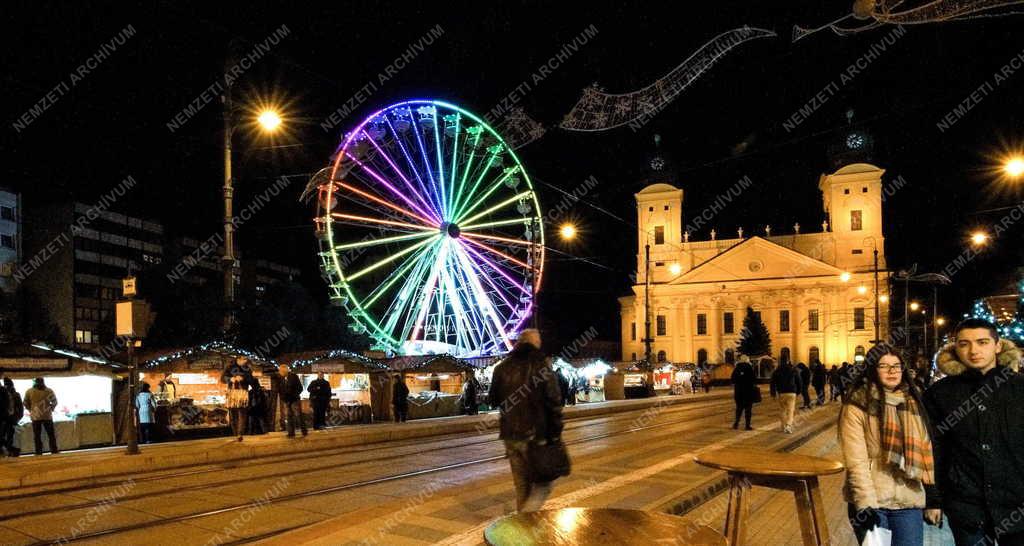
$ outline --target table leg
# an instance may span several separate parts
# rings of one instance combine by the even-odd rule
[[[795,497],[798,516],[800,522],[802,539],[805,546],[823,546],[828,544],[830,540],[824,510],[824,506],[821,496],[817,477],[811,477],[797,481],[793,489]]]
[[[751,490],[751,484],[743,475],[729,473],[730,492],[724,532],[731,546],[743,546],[745,542],[746,526],[749,514],[749,509]]]

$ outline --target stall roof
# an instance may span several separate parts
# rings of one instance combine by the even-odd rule
[[[98,354],[87,351],[44,342],[20,342],[0,344],[0,370],[15,371],[54,371],[67,372],[95,370],[101,367],[107,367],[111,372],[115,368],[124,368],[124,365],[106,358]]]
[[[412,355],[402,356],[385,359],[382,363],[389,369],[393,371],[456,372],[475,370],[485,367],[447,354],[441,355]]]
[[[254,352],[230,344],[222,341],[214,341],[208,343],[180,349],[172,349],[150,353],[139,365],[140,369],[151,368],[172,363],[178,360],[193,360],[205,354],[213,354],[232,357],[244,356],[254,363],[266,366],[277,366],[277,361],[272,358],[265,357]]]
[[[344,350],[330,350],[296,353],[281,356],[281,362],[287,362],[292,369],[310,367],[314,371],[340,371],[332,368],[341,368],[342,373],[367,373],[371,371],[380,371],[390,369],[384,364],[371,358]]]

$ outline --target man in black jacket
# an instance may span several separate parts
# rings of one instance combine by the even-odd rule
[[[310,396],[310,402],[313,412],[313,430],[322,430],[326,428],[326,416],[330,401],[333,394],[330,384],[324,377],[324,372],[318,372],[318,377],[310,383],[307,389]]]
[[[803,386],[799,370],[788,361],[784,361],[781,366],[773,372],[770,382],[770,393],[773,398],[778,397],[780,408],[780,419],[783,432],[789,434],[793,433],[793,425],[797,393],[802,392]]]
[[[297,421],[301,428],[302,436],[307,436],[308,431],[302,415],[301,404],[302,383],[299,377],[286,365],[279,366],[279,372],[282,378],[281,384],[282,390],[280,395],[282,407],[282,413],[285,417],[287,421],[287,435],[290,439],[295,437],[295,426]]]
[[[924,400],[934,432],[935,472],[940,495],[937,501],[948,516],[957,546],[981,544],[1024,545],[1024,475],[1021,471],[1024,453],[1024,378],[1016,372],[1020,364],[1020,352],[1011,341],[1000,340],[996,327],[988,321],[972,318],[960,322],[955,331],[955,342],[941,349],[936,364],[946,376],[926,391]],[[938,521],[939,514],[934,512],[931,519]]]
[[[516,491],[517,509],[522,512],[539,510],[551,491],[551,482],[533,483],[527,453],[530,442],[559,441],[563,426],[562,417],[562,398],[556,373],[540,350],[541,341],[539,331],[529,328],[521,333],[512,352],[494,368],[489,394],[489,404],[500,409],[500,438],[504,441]]]
[[[802,395],[803,403],[800,409],[810,409],[811,405],[809,393],[811,376],[810,369],[804,363],[800,362],[796,367],[801,381],[800,388],[801,386],[800,394]]]

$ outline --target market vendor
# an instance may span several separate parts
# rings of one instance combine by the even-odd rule
[[[171,372],[166,372],[159,384],[159,398],[168,401],[174,401],[177,397],[177,388],[171,378]]]
[[[307,390],[310,396],[310,401],[313,411],[313,426],[314,430],[322,430],[326,428],[326,414],[333,394],[332,389],[329,383],[324,377],[323,371],[317,373],[317,378],[310,383]]]

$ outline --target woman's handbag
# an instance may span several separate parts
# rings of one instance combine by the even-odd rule
[[[527,457],[530,469],[532,483],[543,483],[550,482],[560,477],[569,476],[571,472],[571,462],[565,445],[560,441],[542,441],[530,441],[527,448]]]

